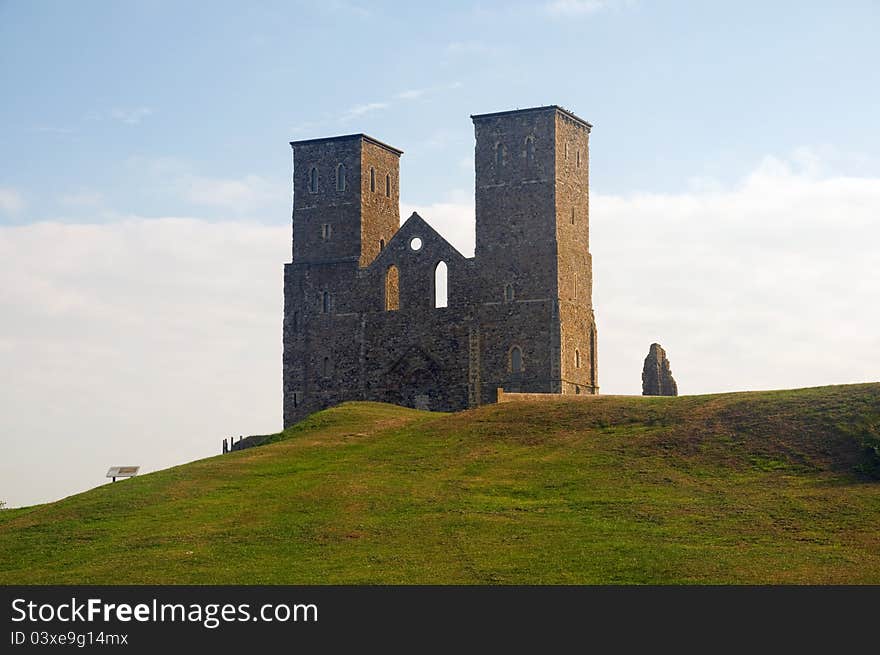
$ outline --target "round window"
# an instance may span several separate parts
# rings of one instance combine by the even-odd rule
[[[421,249],[422,245],[422,240],[418,237],[414,237],[410,242],[410,247],[413,251],[417,251]]]

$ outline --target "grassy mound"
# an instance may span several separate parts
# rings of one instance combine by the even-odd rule
[[[493,405],[455,414],[435,414],[375,403],[349,403],[317,414],[269,440],[268,444],[108,485],[50,504],[0,512],[0,583],[264,583],[880,583],[880,482],[876,481],[880,427],[880,383],[796,390],[666,398],[602,397]]]

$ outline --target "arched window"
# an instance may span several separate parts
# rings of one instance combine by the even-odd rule
[[[533,167],[534,163],[535,155],[535,150],[534,139],[531,135],[525,138],[525,153],[526,163],[529,168]]]
[[[513,373],[521,373],[523,367],[522,356],[522,352],[520,346],[514,346],[510,351],[510,371]]]
[[[317,168],[312,167],[309,174],[309,189],[311,193],[316,193],[318,190],[318,175]]]
[[[384,239],[380,239],[379,243],[380,247],[380,253],[385,247],[385,241]]]
[[[500,171],[504,164],[504,146],[500,143],[496,143],[495,148],[495,163],[496,169]]]
[[[575,352],[575,366],[576,368],[580,368],[580,354],[578,349],[576,349]]]
[[[513,284],[509,283],[505,285],[504,292],[504,300],[508,302],[512,301],[514,298],[514,289]]]
[[[322,313],[330,313],[330,295],[328,291],[324,291],[322,295]]]
[[[345,191],[346,185],[346,176],[345,166],[341,163],[337,165],[336,174],[336,187],[337,191]]]
[[[387,269],[385,279],[385,311],[393,311],[399,309],[399,273],[397,267],[392,265]]]
[[[434,308],[444,308],[448,306],[448,268],[445,262],[441,261],[435,266],[434,277]]]
[[[386,197],[391,197],[391,181],[390,174],[386,174],[385,183],[385,193]]]
[[[329,377],[330,373],[330,357],[324,357],[322,367],[322,375],[325,377]]]
[[[376,188],[376,181],[375,170],[372,166],[370,169],[370,190],[371,192],[375,192]]]

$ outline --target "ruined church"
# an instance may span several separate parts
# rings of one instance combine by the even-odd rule
[[[592,302],[592,264],[589,249],[589,123],[556,105],[470,116],[475,127],[475,255],[467,259],[415,212],[401,226],[399,211],[399,164],[402,151],[364,134],[294,141],[293,147],[293,260],[284,268],[283,375],[283,407],[285,428],[317,410],[348,400],[374,400],[423,409],[453,411],[496,401],[499,387],[508,392],[597,394],[597,334]]]

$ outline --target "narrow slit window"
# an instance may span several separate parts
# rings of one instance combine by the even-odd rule
[[[573,226],[575,223],[575,208],[573,207],[571,208],[570,217],[570,221]]]
[[[434,277],[434,308],[444,308],[448,306],[448,268],[445,262],[441,261],[435,266]]]
[[[324,357],[322,367],[322,375],[325,377],[329,377],[330,373],[330,357]]]
[[[579,167],[580,167],[581,161],[581,157],[579,148],[576,153],[576,166]]]
[[[385,193],[386,197],[391,197],[391,181],[390,174],[386,174],[385,183]]]
[[[385,247],[385,241],[384,239],[380,239],[379,243],[380,249],[380,253]]]
[[[534,167],[535,155],[535,150],[534,139],[531,135],[525,139],[525,153],[526,163],[529,168]]]
[[[375,170],[372,166],[370,169],[370,190],[371,192],[375,192],[376,188],[376,181]]]
[[[514,298],[514,288],[512,284],[508,283],[504,289],[504,300],[508,302],[512,301]]]
[[[322,295],[322,312],[326,314],[330,312],[330,295],[328,291],[324,291]]]
[[[318,175],[317,168],[311,167],[309,175],[309,189],[311,193],[316,193],[318,189]]]
[[[337,191],[345,192],[346,186],[346,176],[345,166],[341,163],[337,166],[336,175],[336,187]]]
[[[495,146],[495,163],[496,169],[500,170],[504,164],[504,145],[498,142]]]
[[[580,354],[578,349],[576,349],[575,352],[575,366],[576,368],[580,368]]]

